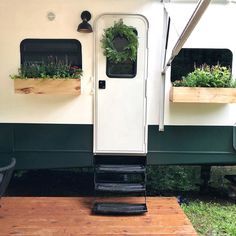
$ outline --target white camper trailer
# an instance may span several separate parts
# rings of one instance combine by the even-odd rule
[[[0,144],[1,161],[14,155],[17,161],[17,168],[21,169],[92,166],[94,155],[100,155],[135,157],[147,156],[147,164],[236,164],[236,103],[217,103],[213,97],[208,103],[176,102],[170,101],[171,81],[177,80],[178,68],[187,69],[195,64],[218,63],[232,68],[232,75],[236,74],[234,56],[236,52],[234,28],[236,4],[230,0],[206,1],[187,1],[171,0],[167,1],[149,0],[138,0],[120,1],[110,0],[64,1],[60,0],[32,1],[2,0],[0,4],[1,22],[0,54],[2,58],[0,66]],[[31,93],[31,84],[19,93],[14,89],[15,81],[10,79],[9,75],[15,74],[24,62],[37,62],[48,56],[54,56],[66,60],[82,67],[83,73],[80,85],[73,85],[80,93],[55,92],[56,87],[50,87],[51,93],[43,92]],[[135,28],[138,40],[137,61],[128,65],[128,70],[120,74],[120,68],[109,62],[104,54],[101,41],[105,30],[121,19],[125,25]],[[76,31],[81,21],[80,15],[85,9],[91,13],[91,19],[84,20],[91,25],[93,32],[87,33]]]

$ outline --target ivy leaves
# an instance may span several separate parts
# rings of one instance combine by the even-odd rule
[[[128,26],[124,24],[122,19],[118,20],[120,21],[114,23],[114,26],[111,27],[104,30],[104,33],[101,41],[104,54],[108,59],[109,60],[115,63],[121,63],[127,61],[127,60],[136,61],[137,57],[137,54],[138,40],[135,28]],[[126,45],[124,46],[122,50],[118,50],[114,42],[118,38],[122,38],[127,41]]]

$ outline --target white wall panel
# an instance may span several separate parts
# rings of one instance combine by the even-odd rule
[[[158,124],[158,115],[161,60],[161,48],[163,12],[161,1],[151,0],[89,0],[85,1],[79,0],[0,0],[0,54],[1,58],[0,69],[0,122],[57,123],[93,124],[93,34],[83,34],[76,31],[77,27],[80,22],[80,15],[83,10],[89,10],[92,15],[91,24],[100,14],[109,13],[133,13],[145,15],[149,22],[149,37],[148,41],[149,47],[148,78],[148,124]],[[81,40],[82,48],[84,77],[82,81],[82,94],[77,97],[67,95],[59,96],[18,95],[14,94],[13,81],[9,80],[9,75],[16,73],[20,63],[20,52],[19,47],[21,40],[26,38],[68,38]],[[211,4],[197,27],[186,43],[185,47],[200,48],[228,48],[235,54],[236,35],[234,31],[236,19],[236,4],[231,3],[227,4]],[[166,102],[165,123],[176,125],[233,125],[236,121],[236,105],[191,105],[171,104],[168,100],[168,96],[170,84],[168,76],[166,90]],[[170,8],[176,30],[180,32],[196,3],[171,3]],[[177,32],[172,28],[170,39],[170,46],[176,42]],[[54,21],[49,21],[46,16],[50,11],[55,13],[56,17]],[[233,72],[236,76],[235,60],[233,60]]]

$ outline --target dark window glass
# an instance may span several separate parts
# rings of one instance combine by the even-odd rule
[[[134,62],[130,61],[122,63],[113,63],[108,60],[107,61],[107,72],[106,72],[108,77],[113,78],[134,78],[136,75],[137,61]]]
[[[82,59],[81,44],[78,40],[72,39],[26,39],[21,42],[20,46],[21,60],[21,64],[23,64],[29,62],[38,63],[47,62],[50,57],[55,58],[59,61],[70,64],[70,65],[75,66],[75,65],[81,68],[82,68]]]
[[[201,66],[202,64],[215,65],[219,64],[222,66],[226,66],[232,68],[232,52],[228,49],[197,49],[183,48],[175,58],[172,63],[171,66],[171,79],[172,83],[173,81],[183,79],[181,78],[194,70],[194,66]]]
[[[107,58],[106,65],[106,73],[108,77],[113,78],[133,78],[136,76],[137,68],[137,58],[135,62],[131,61],[128,61],[120,63],[114,63],[110,61]],[[113,44],[116,49],[118,52],[123,50],[124,48],[128,43],[127,39],[126,39],[122,37],[118,36],[113,40]]]

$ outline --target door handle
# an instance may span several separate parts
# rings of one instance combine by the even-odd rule
[[[106,81],[104,80],[99,80],[99,86],[98,84],[99,89],[105,89],[106,87]]]

